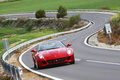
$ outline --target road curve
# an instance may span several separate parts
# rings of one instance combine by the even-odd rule
[[[25,54],[23,54],[22,59],[23,63],[31,69],[35,71],[49,75],[65,80],[120,80],[120,53],[119,51],[111,50],[99,49],[91,47],[88,46],[84,44],[84,42],[85,38],[89,36],[91,34],[101,29],[106,22],[110,20],[113,15],[111,14],[98,13],[90,12],[69,12],[67,16],[68,17],[73,16],[71,15],[81,14],[82,19],[86,19],[94,22],[94,25],[86,29],[79,32],[58,37],[52,40],[65,40],[63,41],[65,44],[70,43],[73,45],[71,47],[73,48],[75,53],[76,63],[72,65],[70,64],[63,64],[56,66],[48,67],[43,69],[39,69],[39,70],[33,68],[33,63],[30,50],[25,52]],[[55,17],[56,15],[56,13],[47,13],[47,16],[50,17]],[[26,14],[23,16],[32,17],[33,19],[34,15],[34,14]],[[9,15],[5,17],[9,18],[11,17],[13,17]]]

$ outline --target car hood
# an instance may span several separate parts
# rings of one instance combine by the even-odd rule
[[[65,57],[67,56],[67,48],[58,48],[56,49],[47,50],[43,51],[40,51],[39,54],[41,54],[45,57],[44,58],[48,60],[53,59]]]

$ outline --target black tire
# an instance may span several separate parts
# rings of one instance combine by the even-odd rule
[[[38,70],[40,68],[38,64],[36,59],[35,58],[36,65],[35,65]]]
[[[75,60],[71,62],[69,63],[71,64],[75,64]]]
[[[34,64],[34,68],[36,68],[35,62]]]

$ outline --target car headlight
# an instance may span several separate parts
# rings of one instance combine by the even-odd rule
[[[71,54],[71,50],[69,50],[68,49],[67,54]]]
[[[44,59],[43,55],[39,55],[39,57],[40,59]]]

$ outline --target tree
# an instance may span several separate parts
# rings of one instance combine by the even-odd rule
[[[67,9],[64,7],[63,6],[59,6],[58,13],[57,14],[57,18],[59,18],[63,17],[67,15]]]
[[[37,11],[36,11],[35,15],[37,19],[38,18],[46,17],[45,11],[41,9]]]

